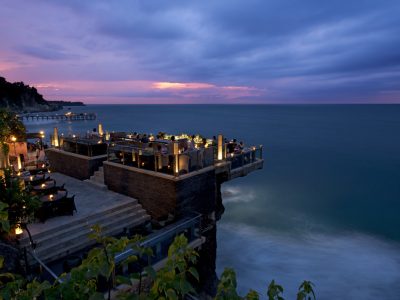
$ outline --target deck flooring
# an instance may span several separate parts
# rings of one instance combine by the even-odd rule
[[[114,207],[122,206],[136,200],[130,197],[110,191],[106,189],[102,189],[95,185],[89,182],[83,181],[58,173],[50,173],[50,177],[56,181],[58,187],[64,184],[68,192],[68,197],[75,195],[75,202],[77,210],[73,216],[60,216],[48,219],[45,223],[34,223],[28,225],[31,234],[34,235],[72,222],[86,218],[95,213],[104,212]]]

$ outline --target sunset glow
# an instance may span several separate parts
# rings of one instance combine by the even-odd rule
[[[203,89],[205,89],[214,88],[215,86],[211,84],[203,83],[187,83],[169,82],[157,82],[152,84],[155,89]]]

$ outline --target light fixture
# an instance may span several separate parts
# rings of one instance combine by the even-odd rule
[[[20,224],[17,224],[15,228],[15,233],[17,236],[22,234],[23,233],[23,229],[22,229]]]

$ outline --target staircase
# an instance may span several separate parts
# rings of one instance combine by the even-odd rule
[[[106,185],[104,183],[104,173],[103,166],[100,166],[97,172],[96,170],[93,175],[89,178],[91,179],[85,180],[85,181],[93,184],[101,188],[106,189],[107,189]]]
[[[90,214],[45,230],[32,235],[32,239],[36,245],[35,253],[43,262],[47,263],[61,258],[95,244],[95,242],[88,239],[88,234],[91,233],[90,227],[95,224],[100,225],[104,236],[111,236],[120,234],[127,230],[144,223],[150,220],[150,217],[138,202],[134,199],[127,203],[117,204],[102,211],[94,212]],[[25,234],[20,240],[20,247],[26,247],[31,250],[29,237]],[[28,262],[32,264],[36,262],[32,259]]]

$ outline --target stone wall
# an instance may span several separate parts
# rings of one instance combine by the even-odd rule
[[[82,180],[89,179],[94,173],[103,163],[107,159],[107,155],[105,155],[90,157],[68,152],[53,148],[44,150],[48,159],[50,163],[50,168],[53,172],[57,172]]]
[[[136,198],[153,218],[158,219],[165,217],[169,213],[180,215],[188,211],[197,211],[201,213],[208,214],[214,210],[216,193],[215,171],[213,167],[206,168],[200,171],[178,177],[135,168],[110,162],[104,162],[104,175],[105,183],[110,190]]]

